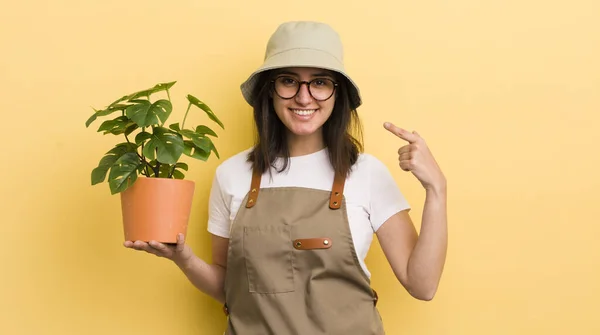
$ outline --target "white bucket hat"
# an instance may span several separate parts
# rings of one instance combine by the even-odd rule
[[[348,88],[350,97],[351,108],[355,109],[361,105],[359,88],[346,72],[343,63],[343,47],[339,35],[328,25],[320,22],[300,21],[282,23],[269,39],[267,46],[263,64],[241,85],[242,94],[247,102],[252,106],[252,93],[260,73],[269,70],[288,67],[315,67],[335,71],[347,78],[350,84]]]

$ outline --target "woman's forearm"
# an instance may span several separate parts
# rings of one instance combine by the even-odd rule
[[[204,293],[212,297],[221,303],[225,302],[224,288],[225,268],[222,266],[214,264],[207,264],[206,262],[194,255],[188,260],[184,262],[175,262],[194,286]]]
[[[442,187],[426,189],[426,196],[419,237],[409,260],[407,273],[412,295],[424,300],[431,300],[436,293],[443,270],[445,262],[447,250],[448,231],[447,226],[447,204],[446,185]]]

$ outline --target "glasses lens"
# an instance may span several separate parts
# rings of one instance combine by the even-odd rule
[[[288,99],[294,97],[298,91],[299,82],[291,77],[278,77],[275,81],[275,89],[277,94],[284,99]]]
[[[334,83],[332,80],[324,78],[325,79],[316,79],[310,82],[310,92],[313,97],[317,100],[325,100],[329,98],[333,94],[334,88]]]

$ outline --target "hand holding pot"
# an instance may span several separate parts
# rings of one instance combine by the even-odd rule
[[[184,235],[180,233],[177,236],[177,242],[175,245],[162,243],[154,241],[147,242],[141,241],[125,241],[124,244],[125,247],[146,252],[157,256],[166,258],[178,263],[184,263],[192,257],[193,253],[190,247],[185,242]]]

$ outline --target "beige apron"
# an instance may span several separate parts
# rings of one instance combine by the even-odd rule
[[[232,224],[229,246],[225,287],[226,303],[224,308],[229,317],[226,335],[301,335],[336,334],[377,335],[384,334],[381,318],[376,308],[377,296],[370,286],[370,281],[361,268],[355,250],[348,222],[345,200],[343,196],[344,179],[336,177],[331,192],[298,187],[260,188],[261,177],[260,173],[253,173],[251,187]]]

